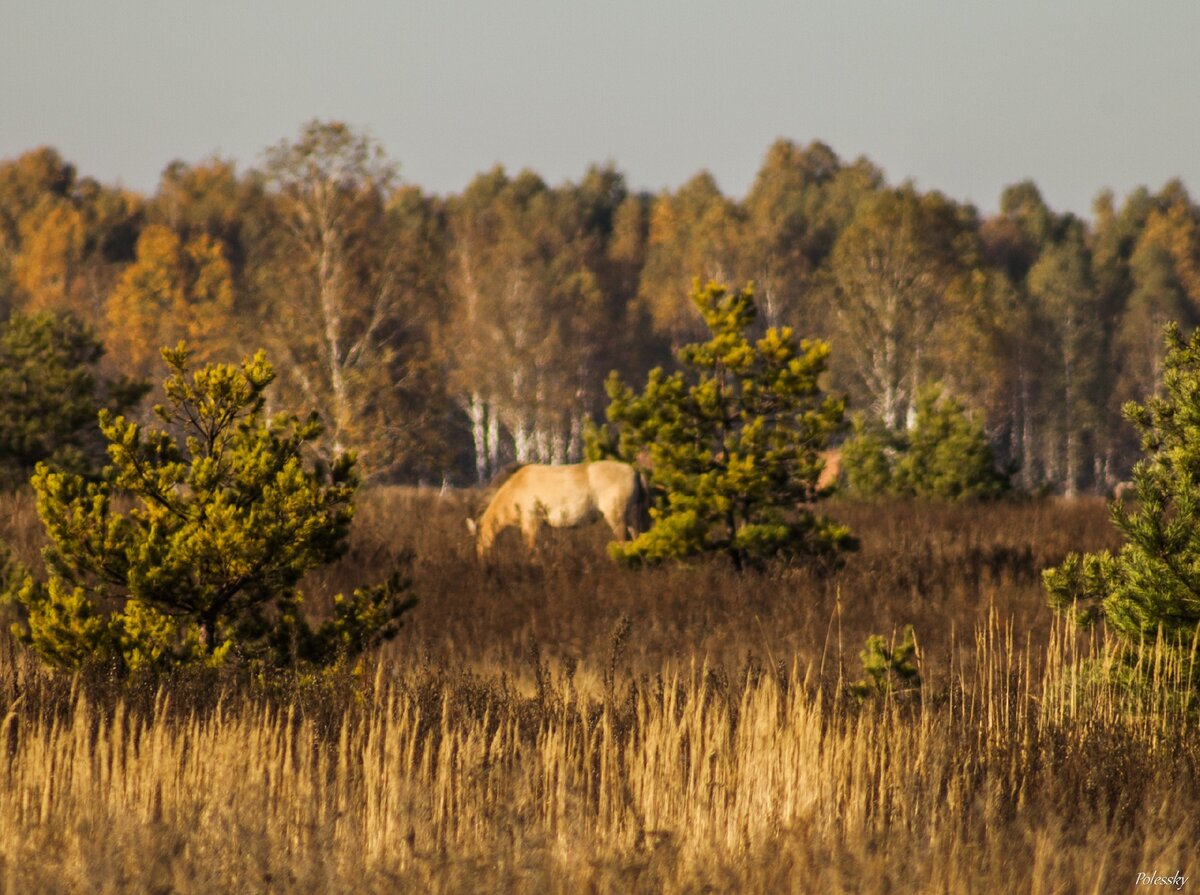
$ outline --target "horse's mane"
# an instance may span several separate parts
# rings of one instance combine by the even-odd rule
[[[497,492],[517,471],[530,464],[522,462],[513,462],[502,468],[478,494],[472,514],[472,518],[478,519],[486,509]]]
[[[502,468],[491,480],[487,485],[486,492],[493,492],[501,487],[518,471],[529,464],[524,462],[513,462]]]

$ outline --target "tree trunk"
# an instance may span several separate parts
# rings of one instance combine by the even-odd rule
[[[516,417],[513,434],[515,458],[518,463],[528,463],[531,459],[531,447],[532,441],[530,437],[529,428],[525,415],[521,413]]]
[[[477,481],[481,484],[487,481],[488,473],[487,431],[485,426],[486,408],[482,397],[477,393],[472,393],[469,398],[468,413],[471,423],[471,428],[477,477]]]
[[[538,462],[543,464],[552,462],[551,441],[551,436],[544,423],[536,427],[533,434],[533,438],[536,448],[536,458]]]
[[[493,402],[488,404],[487,433],[488,478],[494,475],[498,471],[500,464],[500,441],[501,435],[498,408]]]
[[[343,438],[347,424],[350,407],[342,362],[341,304],[338,292],[338,263],[334,256],[336,249],[336,234],[329,229],[321,233],[321,244],[318,263],[318,290],[324,326],[323,333],[333,404],[331,411],[333,444],[334,451],[339,453],[344,449]]]
[[[570,422],[569,436],[566,449],[567,455],[568,462],[579,462],[583,457],[582,418],[577,415],[572,415]]]
[[[1021,428],[1020,435],[1022,474],[1023,483],[1026,490],[1031,490],[1036,483],[1034,464],[1035,458],[1034,443],[1035,439],[1030,408],[1030,390],[1027,372],[1022,364],[1020,372],[1020,382],[1019,393],[1021,405]]]

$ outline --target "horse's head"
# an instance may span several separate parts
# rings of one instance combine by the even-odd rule
[[[475,542],[477,556],[481,560],[485,559],[490,550],[495,537],[494,526],[489,525],[486,519],[482,517],[478,520],[469,516],[465,521],[467,528]]]

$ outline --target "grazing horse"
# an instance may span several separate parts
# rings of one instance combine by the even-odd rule
[[[1136,487],[1134,481],[1121,481],[1113,488],[1113,498],[1117,500],[1128,501],[1136,498]]]
[[[475,535],[478,556],[482,559],[489,553],[499,532],[510,526],[520,527],[528,549],[536,547],[538,530],[542,522],[554,528],[573,527],[603,518],[620,541],[642,534],[649,526],[649,490],[641,473],[631,465],[617,461],[605,460],[571,465],[528,465],[519,467],[503,481],[478,521],[468,519],[468,526]]]
[[[817,488],[822,490],[836,486],[841,473],[842,460],[840,447],[824,450],[821,454],[823,465],[816,484]]]

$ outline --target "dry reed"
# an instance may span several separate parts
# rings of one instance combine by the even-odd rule
[[[1082,636],[1033,601],[1028,570],[1056,549],[1029,535],[1055,531],[1068,513],[1090,513],[1074,532],[1090,531],[1097,510],[996,507],[967,527],[960,512],[902,506],[872,511],[899,544],[879,538],[829,582],[797,572],[758,578],[676,568],[644,576],[610,568],[576,542],[551,543],[540,560],[479,569],[466,561],[469,545],[451,535],[451,512],[390,530],[384,508],[369,509],[348,563],[383,567],[415,551],[412,573],[425,600],[405,639],[365,671],[292,684],[167,681],[151,691],[129,691],[107,681],[45,672],[11,642],[0,642],[0,892],[864,892],[1105,892],[1130,890],[1138,872],[1191,872],[1200,823],[1197,720],[1176,682],[1187,679],[1192,659],[1146,643],[1131,659],[1149,669],[1153,683],[1137,692],[1113,682],[1120,651],[1100,635]],[[878,616],[905,622],[914,609],[926,611],[920,692],[859,702],[847,688],[869,619],[872,575]],[[313,583],[333,588],[348,565]],[[942,626],[925,603],[941,600]]]

